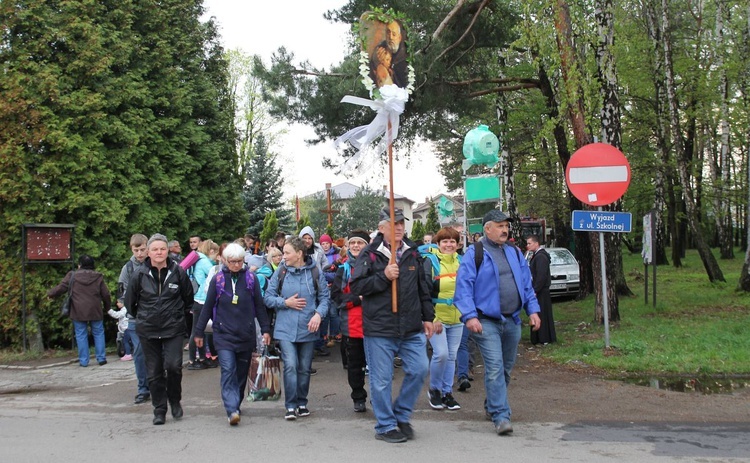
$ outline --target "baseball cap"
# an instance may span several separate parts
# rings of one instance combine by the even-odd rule
[[[513,222],[513,219],[509,217],[503,212],[497,209],[493,209],[485,214],[483,220],[483,225],[489,222],[502,222],[504,221]]]
[[[399,221],[410,220],[405,217],[401,208],[395,208],[394,211],[395,218],[395,222],[401,222]],[[387,206],[380,211],[379,220],[390,220],[390,210]]]

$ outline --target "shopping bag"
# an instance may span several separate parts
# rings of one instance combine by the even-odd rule
[[[280,359],[278,356],[273,356],[269,355],[265,347],[261,353],[256,352],[252,354],[251,365],[249,371],[247,401],[279,400],[281,394],[281,382]]]

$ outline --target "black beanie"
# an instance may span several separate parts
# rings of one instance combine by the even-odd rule
[[[353,230],[348,234],[347,241],[353,238],[359,238],[363,240],[367,243],[370,243],[370,237],[369,233],[364,230],[360,229],[355,229],[357,230]]]

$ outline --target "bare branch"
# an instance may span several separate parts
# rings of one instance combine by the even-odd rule
[[[442,82],[445,84],[455,86],[465,86],[477,84],[486,84],[490,83],[495,84],[504,84],[516,82],[527,84],[532,84],[535,86],[539,86],[539,80],[531,78],[521,78],[509,77],[507,78],[479,78],[460,81],[452,81]]]
[[[447,26],[448,24],[463,6],[466,0],[459,0],[452,10],[448,13],[433,33],[430,39],[426,45],[415,53],[416,54],[424,53],[429,47],[432,43],[432,41],[436,40],[443,31]]]
[[[355,77],[351,74],[337,73],[323,73],[305,70],[306,69],[295,69],[289,72],[294,75],[305,75],[319,77],[329,77],[346,78]]]
[[[469,25],[459,39],[440,53],[440,54],[435,61],[440,59],[447,53],[454,48],[459,45],[470,32],[477,19],[479,15],[487,5],[489,2],[489,0],[483,0],[481,4],[480,4]]]
[[[497,87],[492,89],[483,90],[470,93],[467,96],[467,98],[473,98],[490,94],[500,93],[533,88],[537,88],[540,86],[536,84],[517,84],[519,85]]]

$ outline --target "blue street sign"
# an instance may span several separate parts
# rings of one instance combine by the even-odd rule
[[[622,212],[600,211],[592,211],[574,210],[572,213],[572,229],[575,231],[600,232],[604,232],[627,233],[631,231],[632,223],[632,218],[631,213]]]

